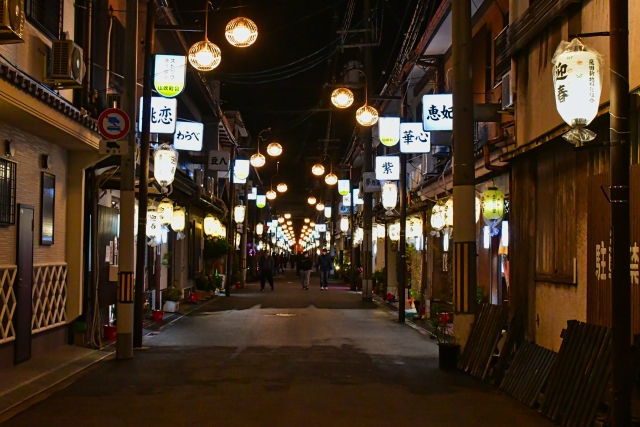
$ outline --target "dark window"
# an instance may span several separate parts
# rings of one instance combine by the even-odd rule
[[[59,39],[62,29],[63,5],[63,0],[25,0],[25,6],[26,16],[41,30],[54,39]]]
[[[8,160],[0,158],[0,225],[15,225],[16,194],[16,174],[17,164]]]
[[[125,60],[124,62],[125,48],[125,27],[117,18],[113,18],[113,22],[111,34],[109,58],[109,82],[111,89],[114,89],[120,92],[123,88],[124,78],[123,80]]]

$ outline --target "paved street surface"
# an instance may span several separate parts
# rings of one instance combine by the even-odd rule
[[[363,303],[359,295],[340,284],[330,284],[330,291],[320,291],[317,278],[312,278],[311,290],[303,291],[290,269],[284,279],[277,279],[275,291],[260,292],[258,284],[251,284],[229,298],[222,297],[146,339],[147,349],[137,351],[133,361],[108,360],[99,364],[75,382],[6,422],[3,426],[92,427],[161,426],[281,426],[285,427],[396,426],[462,427],[477,426],[552,426],[539,414],[493,388],[459,372],[443,372],[437,369],[437,346],[428,337],[405,325],[397,324],[389,313],[372,303]]]

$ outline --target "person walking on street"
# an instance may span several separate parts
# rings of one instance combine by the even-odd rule
[[[308,290],[310,280],[310,276],[312,268],[313,268],[313,264],[307,253],[305,252],[301,261],[299,261],[300,272],[302,283],[303,290]]]
[[[318,259],[318,265],[320,276],[320,280],[321,290],[328,290],[328,277],[333,265],[333,261],[330,255],[327,254],[327,250],[323,248],[322,254]]]
[[[275,257],[271,257],[269,251],[264,251],[260,259],[258,264],[260,271],[261,291],[264,291],[265,281],[268,281],[272,291],[274,290],[274,281],[273,277],[274,271],[276,267],[275,262]]]

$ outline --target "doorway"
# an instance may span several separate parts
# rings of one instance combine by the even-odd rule
[[[32,303],[33,269],[33,263],[34,219],[34,207],[26,205],[18,204],[18,210],[17,245],[16,249],[17,279],[15,283],[15,292],[17,305],[15,315],[15,334],[16,332],[15,344],[14,363],[18,364],[31,359]]]

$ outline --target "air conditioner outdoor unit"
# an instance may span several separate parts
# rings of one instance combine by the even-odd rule
[[[508,110],[513,109],[513,96],[510,79],[511,71],[502,77],[501,89],[502,107],[503,110]]]
[[[0,44],[20,43],[25,41],[22,39],[23,35],[25,21],[24,6],[24,0],[0,0]]]
[[[50,78],[45,79],[45,83],[54,85],[60,89],[64,89],[81,88],[85,72],[83,54],[83,50],[75,43],[71,40],[61,39],[53,41],[52,50],[52,62]]]

